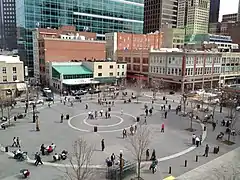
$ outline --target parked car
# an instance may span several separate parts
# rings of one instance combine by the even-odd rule
[[[89,94],[96,94],[101,92],[101,90],[97,89],[91,89],[89,92]]]
[[[132,99],[136,99],[136,96],[134,95],[131,96]]]
[[[176,93],[174,91],[170,91],[169,93],[170,95],[174,95]]]
[[[5,116],[1,117],[0,116],[0,120],[4,122],[7,121],[7,117]]]
[[[88,91],[80,90],[74,93],[76,94],[73,95],[78,96],[85,95],[87,92]]]
[[[46,101],[53,101],[54,99],[54,97],[52,96],[50,96],[46,98]]]

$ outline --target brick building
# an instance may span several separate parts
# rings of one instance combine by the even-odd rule
[[[115,32],[113,33],[107,33],[106,36],[106,57],[114,60],[122,62],[123,61],[127,62],[127,78],[130,79],[140,79],[144,81],[148,80],[147,76],[148,72],[148,51],[151,49],[157,49],[161,48],[163,35],[162,33],[158,32],[147,34],[135,34]]]
[[[66,62],[70,60],[84,60],[105,59],[105,41],[96,41],[96,33],[86,32],[77,32],[73,26],[64,26],[58,29],[48,29],[40,28],[36,29],[33,33],[33,39],[34,61],[34,74],[41,83],[44,83],[46,78],[45,71],[45,66],[46,62]]]

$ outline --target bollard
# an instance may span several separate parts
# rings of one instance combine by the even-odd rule
[[[172,170],[170,165],[169,170],[169,174],[171,174]]]
[[[184,167],[187,167],[187,160],[185,160],[185,164]]]
[[[198,155],[196,155],[196,162],[198,162]]]

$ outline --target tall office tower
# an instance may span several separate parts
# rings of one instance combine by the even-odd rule
[[[143,29],[144,0],[16,0],[17,26],[19,32],[18,36],[19,50],[20,58],[24,61],[26,66],[28,66],[29,76],[33,76],[34,67],[33,56],[33,51],[32,32],[33,28],[41,27],[42,28],[58,28],[63,25],[67,25],[76,26],[76,31],[88,31],[97,33],[98,39],[104,39],[106,33],[115,32],[142,33]]]
[[[240,21],[240,0],[239,0],[238,9],[238,14],[237,21]]]
[[[220,2],[220,0],[210,0],[210,8],[209,19],[209,23],[217,23],[219,18]]]
[[[17,40],[16,21],[15,4],[15,0],[0,0],[0,49],[11,50],[16,49],[17,47]]]
[[[149,33],[154,32],[158,30],[162,27],[163,24],[167,24],[172,27],[176,28],[177,24],[177,18],[178,4],[178,0],[156,0],[158,1],[152,0],[145,0],[144,3],[144,33]]]
[[[184,28],[186,29],[185,32],[186,35],[199,34],[203,34],[208,33],[209,10],[210,8],[210,0],[179,0],[178,5],[178,12],[177,27],[180,28]]]

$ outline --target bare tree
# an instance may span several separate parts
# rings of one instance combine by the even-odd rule
[[[65,175],[67,180],[84,180],[89,179],[92,177],[93,173],[92,169],[89,167],[91,162],[92,157],[94,150],[94,148],[90,145],[87,144],[86,140],[82,139],[84,138],[79,138],[78,140],[74,141],[73,146],[73,151],[71,155],[69,156],[70,168],[68,167],[66,167]]]
[[[146,126],[140,126],[137,130],[133,136],[129,136],[129,140],[130,144],[131,145],[130,150],[132,153],[134,157],[137,161],[137,179],[139,180],[141,178],[140,175],[141,163],[144,155],[146,151],[149,146],[150,142],[150,138],[151,134],[149,130]]]
[[[182,97],[183,107],[184,113],[183,113],[185,117],[186,113],[186,109],[187,99],[188,99],[187,94],[183,94]]]

